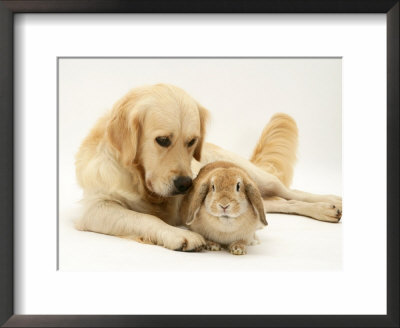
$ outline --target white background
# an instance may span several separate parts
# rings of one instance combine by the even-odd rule
[[[148,16],[123,16],[105,21],[103,16],[77,16],[71,21],[69,15],[18,15],[16,21],[16,40],[17,67],[16,76],[17,163],[21,163],[16,181],[18,200],[16,227],[16,272],[16,313],[309,313],[321,314],[334,313],[385,313],[386,264],[385,241],[385,157],[385,20],[383,15],[342,15],[340,20],[325,15],[301,16],[292,15],[216,16],[206,19],[196,16],[157,16],[157,20]],[[56,56],[87,56],[343,56],[343,171],[344,221],[343,272],[255,272],[237,272],[228,266],[224,268],[230,272],[172,272],[100,272],[73,273],[56,271],[56,91]],[[296,172],[296,187],[316,191],[340,193],[340,171],[336,171],[340,155],[336,152],[327,155],[335,164],[326,166],[314,163],[312,175],[299,175],[309,170],[309,159],[322,158],[306,147],[300,150],[300,160]],[[213,86],[214,81],[206,81],[201,91],[193,86],[182,86],[214,113],[213,103],[218,103],[218,110],[230,112],[223,100],[209,97],[208,85]],[[260,135],[258,130],[275,111],[294,113],[307,103],[301,101],[298,108],[283,108],[278,94],[277,100],[265,108],[267,118],[249,127],[249,140]],[[314,142],[311,147],[324,148],[320,145],[334,139],[325,131],[314,128],[318,139],[304,133],[304,128],[317,125],[303,122],[300,116],[300,142]],[[234,150],[233,145],[245,156],[246,144],[237,139],[237,132],[216,143]],[[243,104],[260,104],[255,96],[249,97],[249,89],[229,94]],[[284,237],[288,228],[295,229],[297,222],[323,223],[300,218],[289,220],[279,235]],[[95,240],[88,238],[87,247],[96,255]],[[236,301],[238,296],[249,300],[246,306]],[[207,302],[212,293],[222,302]],[[340,119],[340,111],[332,114],[336,125]],[[104,102],[105,109],[115,100],[107,97]],[[82,110],[79,114],[84,122],[88,111]],[[342,226],[323,224],[324,229]],[[184,293],[189,302],[182,304],[181,300]],[[151,263],[153,258],[145,257],[142,262]],[[211,126],[209,137],[213,142],[214,135]],[[60,175],[63,161],[60,147]],[[319,177],[307,185],[310,176]],[[82,125],[74,123],[79,134]],[[319,111],[312,112],[317,122]],[[218,94],[228,92],[221,86]],[[370,297],[364,297],[366,285]],[[222,259],[215,256],[214,265]],[[63,141],[60,125],[60,145]],[[241,271],[247,269],[242,261]],[[117,84],[114,79],[109,85]]]
[[[223,252],[203,254],[181,254],[102,235],[76,231],[73,227],[73,221],[81,215],[82,210],[78,204],[83,192],[77,187],[75,175],[74,156],[80,144],[96,120],[132,87],[162,82],[175,84],[182,87],[210,110],[212,116],[207,135],[207,140],[249,158],[266,123],[274,112],[287,112],[298,122],[300,133],[299,165],[296,169],[294,188],[315,192],[341,194],[341,59],[68,59],[59,59],[59,148],[60,170],[59,174],[60,236],[59,269],[64,270],[89,271],[93,270],[112,271],[180,271],[184,270],[217,271],[234,270],[260,271],[340,270],[342,266],[342,226],[312,221],[296,216],[268,215],[269,227],[259,233],[262,245],[248,248],[248,256],[240,260]]]

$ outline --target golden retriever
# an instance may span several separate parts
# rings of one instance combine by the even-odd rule
[[[295,213],[330,222],[338,222],[341,215],[341,197],[318,195],[292,190],[288,188],[292,175],[297,143],[297,126],[292,118],[284,114],[278,114],[274,116],[264,130],[250,161],[218,147],[204,142],[208,111],[180,88],[164,84],[135,88],[115,104],[110,112],[100,118],[81,145],[76,157],[76,172],[78,181],[84,192],[83,200],[85,208],[83,216],[76,222],[76,229],[132,238],[142,242],[160,245],[173,250],[191,251],[200,249],[206,242],[200,234],[177,227],[183,222],[179,215],[179,208],[184,193],[191,187],[192,179],[203,165],[218,160],[230,161],[242,167],[256,183],[265,200],[264,204],[267,212]]]

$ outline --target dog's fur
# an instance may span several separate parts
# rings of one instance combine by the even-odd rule
[[[293,119],[286,114],[276,114],[264,130],[252,156],[251,162],[216,146],[204,143],[208,111],[181,89],[170,85],[159,84],[132,90],[114,105],[113,109],[99,120],[83,142],[76,156],[76,172],[79,183],[84,191],[85,214],[75,223],[78,229],[131,238],[144,242],[163,246],[170,249],[187,251],[201,248],[206,242],[199,234],[176,227],[187,219],[179,217],[179,209],[182,196],[176,186],[176,180],[180,177],[193,177],[205,164],[219,160],[233,162],[244,169],[256,183],[265,201],[266,210],[271,212],[294,213],[329,222],[338,222],[341,214],[341,198],[334,196],[321,196],[293,190],[288,188],[293,172],[297,142],[297,128]],[[171,144],[164,148],[155,140],[159,137],[168,138]]]

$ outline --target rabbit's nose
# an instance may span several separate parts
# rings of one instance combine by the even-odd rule
[[[230,205],[230,204],[225,205],[219,204],[219,205],[225,212],[226,208],[227,210]]]

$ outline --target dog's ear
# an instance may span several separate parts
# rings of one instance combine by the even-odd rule
[[[195,219],[200,208],[208,192],[209,188],[209,183],[205,182],[199,185],[195,185],[192,191],[191,191],[187,201],[189,202],[188,210],[186,214],[187,215],[186,222],[187,225],[191,225]]]
[[[245,180],[244,178],[245,190],[246,194],[248,198],[260,220],[262,224],[267,225],[268,225],[265,214],[265,212],[263,204],[261,195],[256,185],[251,181],[247,178]]]
[[[106,134],[108,139],[111,144],[119,153],[119,158],[122,164],[127,167],[132,166],[137,158],[138,144],[140,135],[141,121],[139,113],[135,108],[135,99],[130,95],[125,97],[115,104],[112,111],[110,121],[108,122]]]
[[[197,145],[194,151],[194,155],[193,155],[196,160],[200,161],[202,148],[205,138],[206,131],[206,127],[209,116],[210,116],[208,111],[204,107],[199,104],[197,104],[199,112],[200,122],[200,137],[198,141]]]

